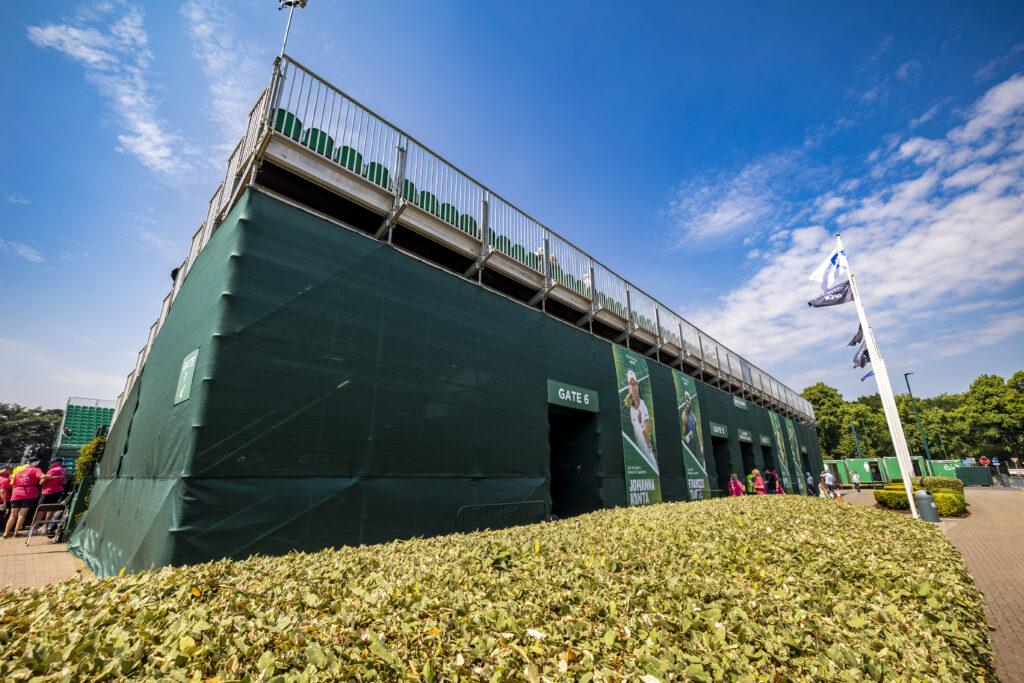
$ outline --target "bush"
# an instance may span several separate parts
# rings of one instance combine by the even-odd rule
[[[962,514],[966,511],[966,503],[963,495],[948,491],[941,491],[933,494],[938,516],[946,516]],[[909,509],[909,505],[905,491],[901,485],[898,489],[891,489],[887,486],[882,490],[874,490],[874,497],[879,504],[890,509],[905,510]],[[923,489],[914,489],[918,491]]]
[[[940,491],[951,491],[963,494],[964,489],[963,482],[958,479],[946,477],[923,477],[921,485],[926,489],[933,492]]]
[[[14,592],[0,588],[0,680],[74,680],[219,678],[223,680],[473,680],[692,680],[993,680],[995,673],[981,598],[958,553],[937,528],[866,508],[795,496],[748,497],[604,510],[547,524],[276,557],[254,557]]]
[[[951,492],[940,492],[934,493],[934,498],[938,514],[941,516],[947,516],[963,514],[966,510],[966,503],[963,495]]]
[[[92,472],[102,455],[105,448],[106,436],[97,436],[88,443],[82,446],[79,452],[80,454],[76,461],[76,468],[74,474],[75,486],[80,485],[85,476]]]

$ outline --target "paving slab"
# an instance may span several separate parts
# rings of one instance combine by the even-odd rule
[[[46,536],[33,536],[32,545],[26,546],[26,537],[22,535],[14,538],[0,539],[0,585],[15,589],[34,588],[67,580],[80,580],[82,576],[81,565],[68,551],[65,543],[51,544]]]

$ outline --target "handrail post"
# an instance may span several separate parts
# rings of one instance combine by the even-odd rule
[[[629,283],[625,283],[627,321],[626,332],[626,348],[630,349],[630,340],[633,329],[632,314],[630,290]]]
[[[662,330],[660,322],[660,308],[655,304],[655,319],[657,330],[657,342],[656,340],[657,347],[655,355],[658,362],[660,362],[660,349],[664,343],[662,334]]]
[[[482,208],[481,221],[482,225],[481,240],[481,250],[480,255],[481,259],[485,258],[490,248],[489,241],[489,193],[485,190],[482,195]],[[482,284],[482,279],[483,265],[477,271],[477,276],[478,284]]]

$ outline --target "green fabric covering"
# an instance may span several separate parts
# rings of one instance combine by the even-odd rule
[[[71,537],[70,547],[98,575],[262,553],[278,553],[452,532],[462,506],[540,500],[551,504],[547,379],[597,391],[601,410],[593,416],[594,462],[588,486],[597,504],[608,507],[626,504],[615,372],[611,344],[355,232],[315,217],[249,189],[193,264],[110,435],[87,511]],[[663,500],[683,500],[686,492],[674,387],[670,369],[651,361]],[[767,413],[755,407],[736,412],[730,396],[698,383],[703,418],[732,425],[767,422]],[[173,404],[183,359],[199,348],[190,399]]]

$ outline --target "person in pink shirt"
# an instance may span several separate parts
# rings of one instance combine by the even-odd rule
[[[743,484],[739,481],[737,473],[732,473],[731,478],[728,484],[729,496],[738,497],[743,495]]]
[[[55,504],[59,502],[63,495],[64,487],[67,475],[60,458],[56,458],[51,463],[50,468],[41,480],[42,484],[41,495],[39,499],[39,505]],[[49,519],[54,511],[46,511],[43,519]]]
[[[3,507],[3,513],[0,517],[5,524],[7,518],[10,514],[10,500],[12,492],[12,486],[11,482],[12,468],[10,465],[6,464],[0,467],[0,501]]]
[[[754,483],[755,493],[761,495],[766,494],[765,483],[758,469],[754,469],[752,473],[753,473],[754,477]]]
[[[39,482],[47,478],[38,466],[41,462],[37,457],[29,461],[29,466],[18,471],[14,476],[12,483],[12,489],[11,504],[12,514],[8,517],[3,538],[10,538],[18,534],[30,511],[35,509],[39,496]]]

